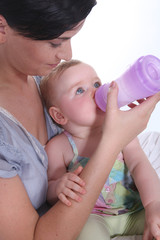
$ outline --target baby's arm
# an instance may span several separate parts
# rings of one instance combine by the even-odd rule
[[[82,171],[82,167],[80,167],[72,173],[67,171],[63,153],[63,151],[65,147],[65,139],[62,134],[60,135],[55,137],[47,144],[45,149],[47,153],[48,157],[48,186],[47,199],[50,204],[54,204],[58,199],[58,198],[65,204],[69,206],[71,205],[71,203],[68,198],[68,197],[74,199],[72,200],[81,201],[81,197],[76,193],[79,193],[84,194],[85,192],[84,186],[85,184],[83,180],[78,176],[81,172]]]
[[[160,236],[160,181],[155,171],[151,165],[147,157],[143,151],[141,147],[137,138],[136,138],[129,144],[124,148],[123,152],[125,161],[134,179],[136,185],[140,194],[141,199],[144,207],[145,208],[146,224],[146,228],[144,234],[145,235],[144,239],[149,239],[150,235],[155,237]]]

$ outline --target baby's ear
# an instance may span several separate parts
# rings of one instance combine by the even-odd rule
[[[53,106],[49,108],[49,113],[51,117],[52,117],[55,122],[63,126],[64,125],[68,122],[68,119],[66,118],[58,107]]]
[[[5,19],[1,14],[0,16],[0,43],[4,43],[6,40],[6,31],[7,33],[6,29],[8,25]]]

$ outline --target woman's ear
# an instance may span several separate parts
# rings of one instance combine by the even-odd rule
[[[4,43],[6,40],[6,29],[8,25],[6,20],[5,19],[1,14],[0,17],[0,43]]]
[[[55,122],[63,126],[64,125],[68,122],[68,119],[66,118],[58,107],[53,106],[49,108],[49,113],[51,117],[52,117]]]

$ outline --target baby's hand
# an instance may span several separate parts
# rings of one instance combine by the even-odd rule
[[[85,182],[78,176],[81,172],[84,169],[80,166],[78,169],[73,172],[69,172],[64,174],[59,180],[56,189],[56,193],[59,199],[60,200],[69,207],[71,205],[71,201],[68,200],[68,197],[78,202],[79,202],[83,199],[76,193],[85,194],[86,192],[86,191],[84,187],[85,186]]]
[[[153,239],[160,240],[160,201],[156,201],[152,202],[145,207],[145,222],[146,220],[145,228],[143,236],[143,240],[148,240]]]

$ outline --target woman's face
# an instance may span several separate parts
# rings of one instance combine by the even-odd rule
[[[83,25],[84,21],[81,21],[78,25],[71,30],[65,32],[57,38],[52,40],[45,40],[41,41],[33,40],[24,37],[18,34],[8,26],[7,30],[6,39],[5,43],[3,44],[5,51],[5,56],[10,67],[23,74],[28,75],[40,75],[40,76],[48,74],[61,60],[70,60],[72,56],[71,42],[71,38],[80,30]]]

